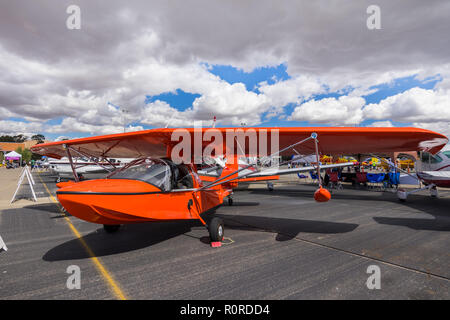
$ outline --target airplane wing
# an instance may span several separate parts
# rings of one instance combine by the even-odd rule
[[[210,138],[205,140],[205,132],[212,130],[222,137],[221,147],[226,148],[225,142],[229,133],[241,130],[248,137],[255,133],[258,145],[260,145],[264,135],[267,141],[267,149],[270,154],[272,137],[278,137],[280,150],[309,137],[314,132],[318,134],[319,150],[322,154],[337,154],[384,153],[404,151],[427,151],[433,153],[438,152],[448,141],[447,137],[433,131],[417,128],[383,128],[361,127],[293,127],[289,128],[186,128],[173,128],[155,129],[133,132],[83,138],[40,144],[31,147],[32,152],[59,159],[67,155],[66,146],[93,157],[106,158],[137,158],[147,156],[159,158],[167,156],[168,150],[182,140],[181,137],[172,142],[172,137],[180,132],[188,134],[192,147],[194,151],[196,133],[200,136],[201,150],[217,142]],[[296,151],[303,154],[311,153],[314,149],[314,142],[310,141],[296,147]],[[243,148],[246,155],[258,156],[260,154],[251,154],[250,147],[246,144]],[[290,154],[293,150],[288,150],[280,155]]]

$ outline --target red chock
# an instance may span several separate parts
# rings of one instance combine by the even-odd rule
[[[219,241],[217,242],[213,242],[209,243],[212,245],[210,246],[216,248],[217,247],[221,247],[222,243]]]

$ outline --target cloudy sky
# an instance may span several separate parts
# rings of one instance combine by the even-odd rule
[[[161,127],[192,127],[196,120],[208,127],[217,116],[217,126],[377,126],[414,126],[431,129],[450,136],[450,1],[390,0],[264,1],[231,0],[225,1],[113,1],[16,0],[0,2],[0,134],[41,133],[52,140],[61,137],[76,137],[123,132],[125,122],[127,131]],[[71,4],[80,7],[81,29],[67,29],[67,21],[71,15],[65,11]],[[369,4],[380,7],[381,29],[369,29],[367,25]]]

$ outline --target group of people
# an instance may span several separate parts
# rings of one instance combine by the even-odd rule
[[[1,166],[3,166],[7,168],[8,169],[12,169],[22,167],[26,165],[29,165],[31,168],[32,169],[38,166],[38,165],[35,160],[32,160],[28,162],[20,161],[8,160],[4,159],[1,164]]]

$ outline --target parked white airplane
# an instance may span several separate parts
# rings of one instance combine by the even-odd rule
[[[404,201],[407,199],[408,195],[423,190],[429,189],[432,197],[437,197],[437,187],[450,188],[450,151],[441,151],[434,155],[426,152],[420,152],[420,159],[415,162],[416,176],[422,181],[425,186],[408,192],[401,189],[398,190],[397,194],[400,200]]]
[[[244,157],[240,157],[238,161],[240,172],[238,172],[238,177],[246,177],[243,179],[238,179],[241,185],[246,185],[246,183],[250,183],[256,181],[266,181],[268,190],[272,191],[274,187],[272,180],[278,180],[278,176],[296,173],[313,171],[317,170],[317,166],[312,166],[309,162],[307,166],[295,168],[293,167],[289,167],[285,169],[281,169],[278,165],[281,165],[279,157],[275,157],[266,159],[258,159],[255,157],[250,158]],[[200,176],[219,177],[226,164],[226,158],[222,157],[217,157],[204,160],[209,167],[198,169],[197,173]],[[354,162],[347,162],[338,164],[320,165],[320,168],[325,170],[335,168],[341,168],[354,166]],[[261,170],[258,170],[254,167],[247,167],[251,164],[256,164],[260,163]],[[311,160],[313,159],[311,155]],[[291,160],[289,164],[293,161]]]
[[[73,158],[73,164],[78,176],[86,178],[88,175],[108,173],[128,163],[134,159],[122,158],[112,159],[108,159],[108,161],[102,161],[98,162],[92,161],[86,158]],[[62,178],[67,179],[73,179],[73,174],[72,167],[67,157],[64,157],[60,159],[50,159],[48,163],[48,167],[51,172],[57,176],[55,181],[60,182]]]

